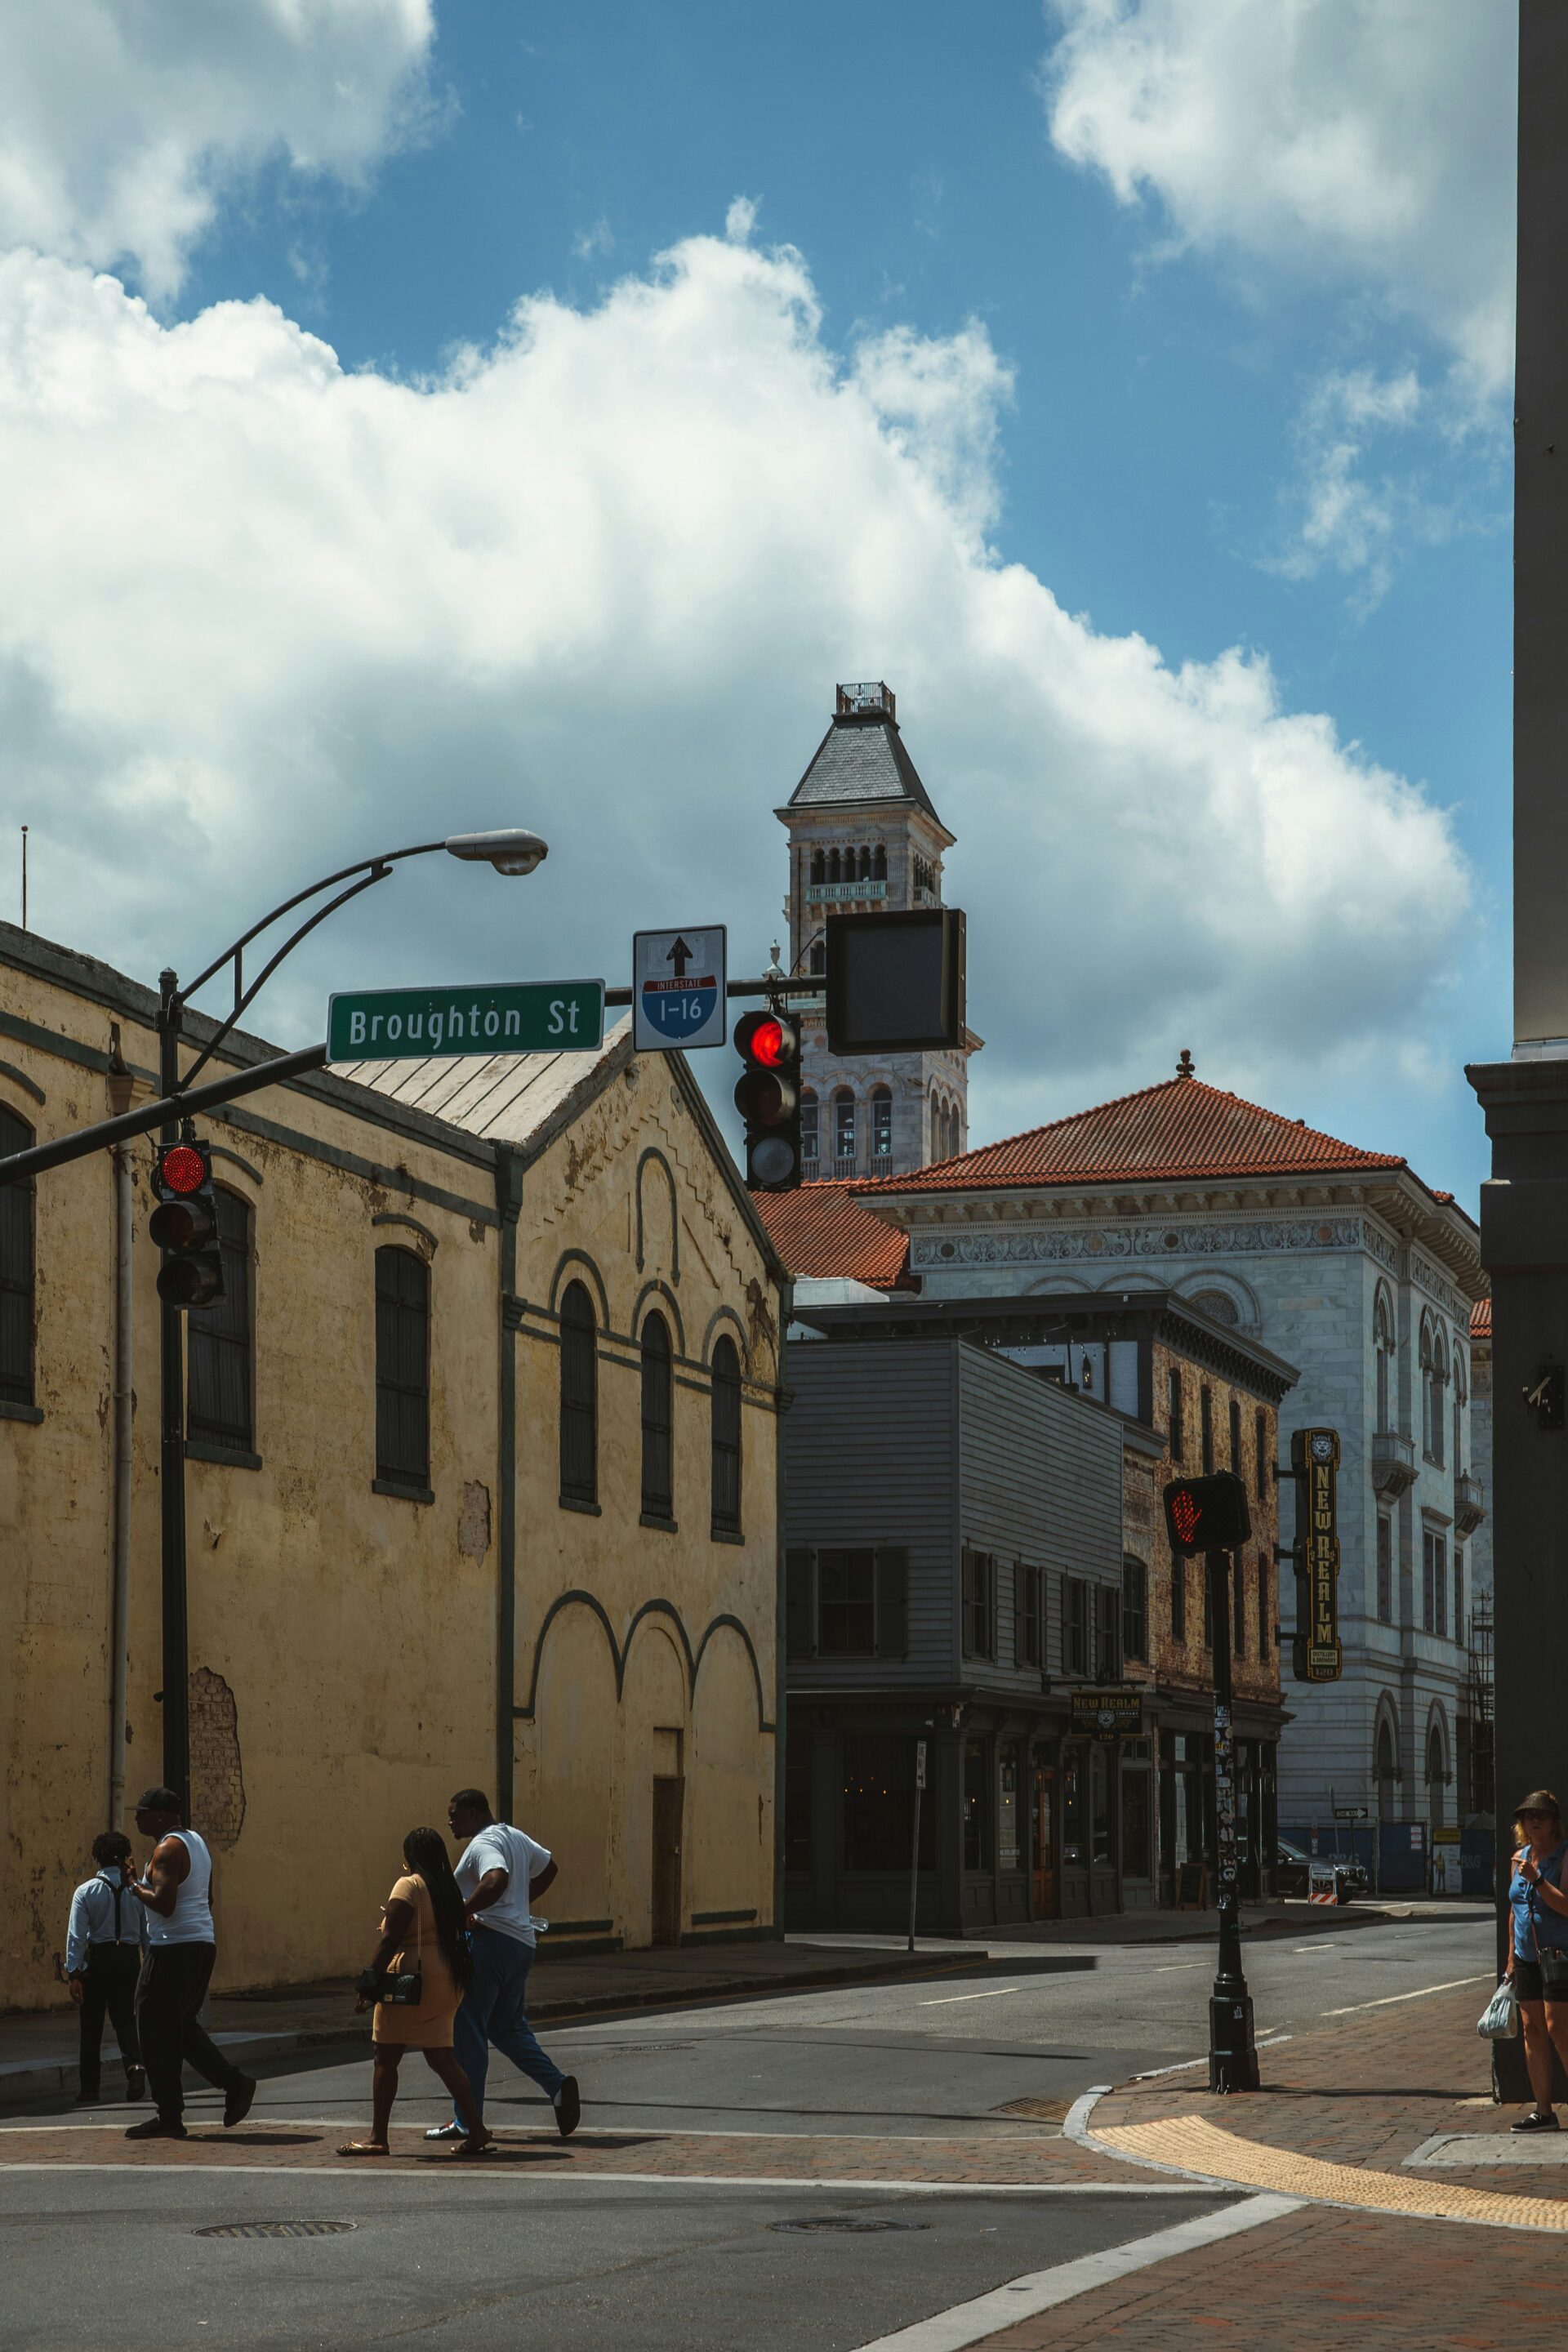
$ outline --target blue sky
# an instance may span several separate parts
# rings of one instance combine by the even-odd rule
[[[0,57],[35,191],[0,226],[16,267],[0,283],[0,434],[43,489],[34,574],[0,569],[0,706],[25,712],[0,808],[33,824],[37,926],[142,971],[199,959],[254,911],[257,894],[408,828],[550,813],[550,897],[529,884],[529,969],[617,968],[632,924],[718,919],[763,946],[784,866],[773,818],[826,723],[834,675],[887,674],[917,763],[960,839],[948,880],[971,918],[975,1141],[1165,1075],[1187,1043],[1204,1076],[1415,1163],[1472,1203],[1486,1146],[1459,1065],[1507,1050],[1508,456],[1498,288],[1507,270],[1510,9],[1486,0],[1458,31],[1397,0],[1240,0],[1223,55],[1199,0],[1063,0],[1063,6],[729,8],[331,0],[321,51],[292,54],[270,0],[236,0],[255,42],[183,61],[192,86],[171,95],[158,59],[103,51],[104,102],[63,123],[47,34],[0,5]],[[279,992],[263,1026],[290,1042],[311,1032],[323,984],[445,976],[454,951],[516,970],[515,906],[406,875],[398,926],[353,916]],[[200,909],[184,903],[152,815],[186,819]],[[170,520],[162,628],[136,571]],[[173,118],[188,145],[172,185],[141,165]],[[381,493],[329,509],[371,444]],[[73,370],[97,388],[86,427],[59,385]],[[96,871],[72,862],[91,819],[108,828]],[[97,267],[152,309],[91,290]],[[295,641],[289,606],[323,616]]]

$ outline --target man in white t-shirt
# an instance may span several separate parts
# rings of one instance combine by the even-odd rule
[[[447,1815],[452,1834],[465,1848],[454,1868],[471,1933],[473,1979],[459,2006],[454,2024],[454,2054],[468,2077],[476,2105],[482,2112],[489,2046],[493,2044],[543,2089],[552,2101],[561,2136],[569,2137],[580,2121],[580,2097],[576,2078],[563,2074],[538,2045],[526,2013],[526,1984],[536,1949],[531,1899],[546,1892],[558,1872],[549,1852],[512,1825],[496,1822],[484,1793],[466,1788],[451,1798]],[[428,2139],[451,2140],[467,2137],[457,2118],[426,2133]]]

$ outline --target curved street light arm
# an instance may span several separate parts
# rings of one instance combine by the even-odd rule
[[[188,1003],[224,966],[239,956],[246,946],[284,915],[307,899],[342,881],[372,868],[385,867],[401,859],[446,849],[445,839],[357,860],[349,866],[323,877],[294,894],[257,922],[218,957],[189,985],[179,992],[180,1003]]]
[[[196,1059],[177,1081],[175,1091],[182,1093],[189,1087],[236,1024],[243,1013],[279,965],[312,929],[332,913],[374,884],[388,877],[390,867],[386,861],[375,861],[371,871],[318,908],[300,925],[275,953],[242,994],[237,990],[233,1008]],[[239,976],[239,961],[243,941],[237,944],[229,952],[236,963],[237,983]],[[310,895],[307,892],[300,894],[301,898]],[[182,993],[182,1002],[189,992]],[[221,963],[213,970],[221,969]]]

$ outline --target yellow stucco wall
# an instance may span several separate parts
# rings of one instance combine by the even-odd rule
[[[407,1828],[444,1821],[447,1795],[461,1782],[497,1786],[501,1238],[491,1145],[403,1117],[388,1124],[363,1089],[265,1091],[199,1124],[222,1149],[216,1173],[254,1213],[256,1467],[186,1463],[195,1826],[218,1829],[219,1987],[260,1985],[348,1972],[363,1963]],[[581,1603],[557,1616],[539,1654],[538,1712],[517,1725],[518,1816],[561,1855],[557,1918],[608,1919],[629,1944],[646,1939],[649,1921],[647,1799],[659,1727],[684,1733],[689,1856],[685,1909],[772,1914],[773,1736],[760,1730],[756,1680],[734,1632],[713,1635],[693,1684],[688,1661],[717,1613],[742,1617],[757,1660],[770,1727],[773,1682],[773,1325],[777,1307],[762,1255],[672,1072],[637,1066],[569,1121],[524,1174],[516,1288],[531,1304],[510,1344],[517,1360],[516,1687],[525,1703],[549,1602],[572,1586],[595,1593],[622,1643],[647,1599],[669,1604],[664,1661],[645,1621],[632,1640],[623,1696],[602,1622]],[[0,1828],[13,1895],[0,1936],[8,2006],[56,2001],[67,1904],[108,1806],[114,1303],[113,1171],[102,1153],[37,1180],[36,1421],[0,1418]],[[114,1020],[144,1099],[157,1059],[144,991],[0,930],[0,1101],[47,1138],[110,1114],[103,1059]],[[129,1794],[162,1776],[157,1254],[146,1235],[151,1140],[132,1149],[135,1385],[127,1777]],[[374,1249],[394,1243],[431,1264],[431,1504],[374,1493]],[[637,1159],[649,1143],[665,1156],[674,1190],[644,1203],[644,1264],[667,1265],[691,1355],[677,1393],[678,1537],[637,1526],[637,1373],[622,1366],[639,1291]],[[547,1343],[550,1270],[573,1247],[592,1255],[614,1308],[601,1362],[602,1517],[564,1514],[555,1496],[557,1351]],[[747,1334],[759,1390],[747,1391],[745,1543],[709,1541],[703,1336],[723,1308]]]

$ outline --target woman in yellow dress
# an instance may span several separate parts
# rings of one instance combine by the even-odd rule
[[[407,1871],[395,1881],[384,1909],[382,1939],[357,1991],[356,2010],[363,2012],[381,1977],[418,1975],[418,2005],[375,2000],[374,2021],[373,2133],[368,2140],[349,2142],[338,2150],[342,2156],[387,2156],[388,2131],[404,2051],[417,2048],[448,2091],[468,2135],[454,2151],[457,2158],[471,2158],[494,2142],[473,2099],[468,2078],[453,2054],[453,2020],[472,1976],[464,1906],[442,1836],[433,1827],[410,1831],[402,1848]]]

